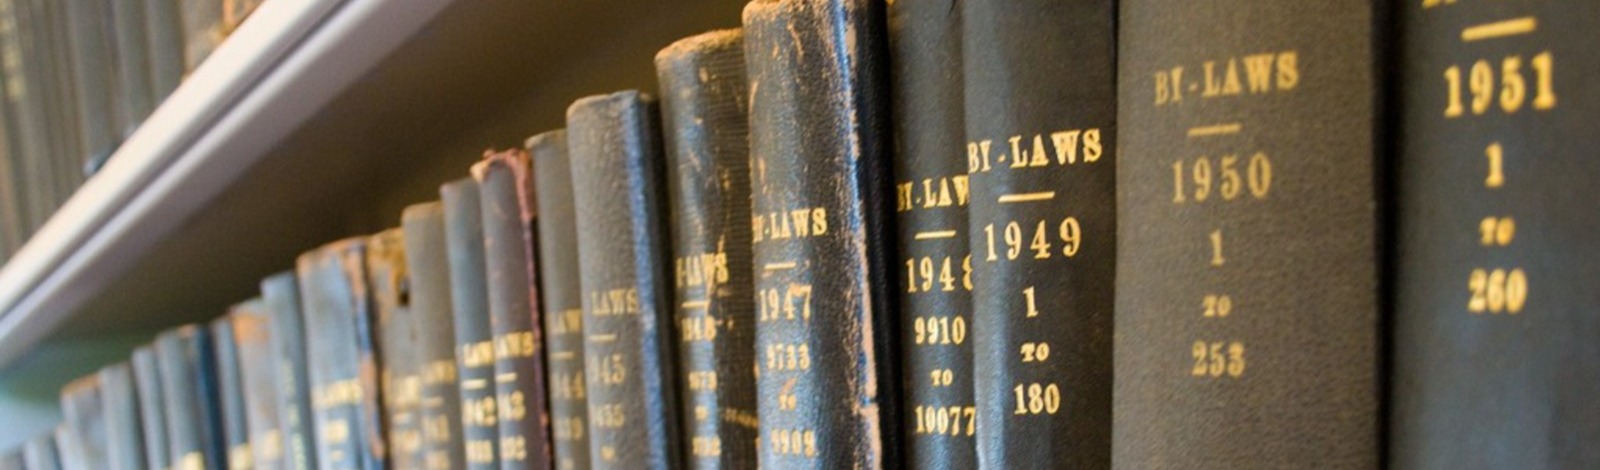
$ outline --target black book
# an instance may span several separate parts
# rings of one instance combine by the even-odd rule
[[[582,98],[568,107],[566,120],[573,181],[583,311],[592,462],[597,469],[663,469],[679,467],[681,449],[676,392],[669,265],[661,148],[655,100],[634,90]]]
[[[140,434],[143,443],[144,469],[163,469],[170,463],[168,437],[165,415],[165,398],[159,360],[155,350],[155,346],[152,344],[139,347],[133,351],[131,362],[137,393],[140,421]]]
[[[320,468],[380,470],[386,468],[387,446],[383,436],[384,424],[379,372],[381,365],[376,344],[373,305],[364,262],[368,239],[358,237],[337,241],[301,255],[297,261],[297,272],[301,289],[312,407],[316,431],[317,459]]]
[[[149,54],[149,80],[152,100],[157,106],[178,87],[185,72],[184,45],[181,15],[177,0],[138,0],[144,7],[146,26],[147,53]]]
[[[220,437],[226,450],[227,468],[233,469],[252,468],[252,458],[249,443],[249,427],[244,396],[241,368],[231,315],[225,315],[211,321],[208,325],[213,341],[213,353],[216,359],[217,399],[222,409],[222,427]],[[237,305],[229,310],[237,310]]]
[[[71,93],[75,96],[79,157],[83,158],[83,167],[86,173],[93,173],[111,154],[120,139],[120,127],[116,124],[118,63],[112,3],[126,0],[77,0],[61,3],[66,17],[66,34],[70,44],[70,60],[73,80]]]
[[[264,310],[270,318],[271,339],[276,388],[276,396],[284,457],[284,470],[301,470],[317,468],[315,433],[307,352],[307,337],[297,276],[292,270],[275,274],[261,281],[260,286]]]
[[[403,232],[397,228],[384,231],[369,237],[365,256],[367,283],[370,292],[377,348],[381,353],[379,380],[381,386],[384,424],[383,435],[387,444],[389,465],[397,469],[413,469],[422,467],[421,423],[417,412],[420,399],[419,363],[415,343],[417,335],[409,303],[410,278],[407,271]]]
[[[1393,352],[1388,464],[1396,468],[1600,468],[1600,384],[1600,316],[1595,280],[1600,278],[1600,217],[1593,205],[1600,197],[1600,168],[1592,158],[1600,144],[1600,87],[1593,81],[1600,64],[1600,2],[1479,2],[1430,0],[1397,3],[1397,133],[1394,275]]]
[[[279,367],[271,323],[273,319],[264,301],[258,297],[234,306],[229,313],[239,366],[248,442],[250,468],[275,469],[285,468],[283,437],[277,378]],[[233,466],[230,453],[230,466]]]
[[[162,332],[157,338],[155,347],[161,375],[168,446],[168,460],[160,468],[189,469],[198,468],[217,469],[224,468],[226,461],[215,357],[213,353],[213,339],[206,328],[193,324]]]
[[[129,363],[124,362],[102,368],[97,374],[100,387],[100,399],[103,409],[106,435],[105,454],[105,468],[112,470],[137,470],[145,468],[145,455],[142,435],[139,399],[133,369]]]
[[[748,148],[748,97],[742,30],[714,31],[681,40],[660,51],[655,58],[662,102],[667,161],[667,187],[672,226],[674,310],[679,336],[680,419],[689,441],[689,465],[694,468],[754,468],[757,463],[758,420],[756,416],[755,363],[755,297],[751,274],[750,163]]]
[[[969,243],[973,272],[973,333],[977,440],[980,466],[1000,468],[1107,468],[1111,463],[1113,276],[1116,252],[1115,145],[1115,3],[1109,0],[964,2],[962,5],[965,128],[970,189]]]
[[[590,469],[590,449],[583,347],[582,302],[573,189],[566,134],[562,129],[539,134],[528,139],[526,145],[534,170],[537,212],[542,223],[537,224],[539,283],[539,302],[544,323],[548,395],[554,468],[561,470]]]
[[[922,469],[960,469],[977,467],[972,328],[972,268],[968,232],[969,187],[964,147],[963,91],[961,69],[961,8],[956,0],[908,0],[891,3],[888,9],[888,37],[890,50],[891,104],[894,119],[897,240],[904,272],[897,285],[901,302],[900,339],[906,413],[902,425],[911,467]]]
[[[29,440],[24,444],[23,453],[25,465],[28,470],[62,470],[61,462],[56,443],[56,438],[64,428],[58,427],[55,433],[46,433]]]
[[[497,153],[486,152],[485,159],[471,169],[479,185],[481,218],[483,228],[488,304],[493,337],[496,401],[498,405],[499,453],[502,468],[549,468],[551,458],[547,410],[541,322],[537,305],[534,238],[536,208],[531,186],[531,167],[527,153],[520,148]]]
[[[406,207],[402,216],[407,269],[410,279],[409,296],[413,330],[418,333],[409,347],[413,349],[420,368],[420,382],[418,418],[421,423],[422,450],[425,468],[441,470],[466,467],[461,436],[461,405],[455,351],[454,321],[443,206],[438,201]]]
[[[900,402],[894,262],[893,193],[890,160],[884,4],[866,0],[763,0],[750,3],[743,12],[750,91],[750,140],[754,287],[760,297],[756,333],[761,465],[770,468],[896,468],[902,466]]]
[[[454,322],[455,344],[460,389],[462,433],[467,468],[482,470],[499,469],[497,413],[493,383],[495,376],[491,326],[487,295],[483,224],[478,184],[469,177],[441,185],[440,193],[444,211],[445,231]]]
[[[139,0],[112,0],[110,8],[113,16],[116,96],[115,111],[116,136],[118,140],[126,140],[146,117],[154,110],[156,104],[152,94],[149,45],[147,32],[148,24],[144,3]]]
[[[87,470],[110,468],[107,456],[107,441],[108,435],[106,412],[101,394],[98,374],[92,374],[72,381],[62,389],[60,399],[65,439],[59,439],[57,444],[61,451],[64,467]]]

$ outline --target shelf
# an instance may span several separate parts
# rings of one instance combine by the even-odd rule
[[[676,39],[711,29],[737,26],[744,1],[721,0],[679,5],[614,0],[590,2],[535,2],[524,0],[346,0],[334,1],[266,2],[194,73],[0,271],[0,369],[35,350],[40,343],[156,329],[219,316],[229,304],[254,296],[261,276],[292,268],[295,255],[325,242],[396,225],[403,206],[437,198],[438,184],[462,176],[484,148],[514,146],[529,134],[561,126],[567,104],[581,96],[627,88],[654,89],[653,53]]]

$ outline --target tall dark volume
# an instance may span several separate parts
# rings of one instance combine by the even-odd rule
[[[899,250],[905,271],[897,285],[902,306],[900,362],[903,368],[905,415],[901,428],[907,437],[908,464],[918,469],[960,469],[977,467],[972,328],[972,268],[968,232],[969,177],[963,155],[964,137],[960,7],[956,0],[904,0],[888,6],[891,90],[891,107],[894,115],[896,203]]]
[[[219,436],[226,451],[225,457],[229,468],[251,468],[251,451],[249,445],[249,430],[243,393],[242,373],[234,333],[231,314],[211,320],[208,325],[212,338],[213,353],[216,359],[217,397],[222,413],[222,428]]]
[[[1593,79],[1600,68],[1600,3],[1540,1],[1479,2],[1427,0],[1400,3],[1399,12],[1397,198],[1393,377],[1389,463],[1397,468],[1600,468],[1600,359],[1600,300],[1594,280],[1600,279],[1600,213],[1594,210],[1600,195],[1600,167],[1593,158],[1600,145],[1600,88]]]
[[[481,203],[478,185],[472,178],[465,178],[442,185],[440,191],[444,212],[445,230],[454,321],[455,343],[462,409],[463,441],[468,468],[483,470],[500,469],[497,449],[498,433],[496,417],[495,389],[492,384],[495,377],[492,341],[493,333],[489,316]]]
[[[671,216],[675,297],[679,337],[679,368],[681,426],[688,434],[691,468],[754,468],[757,463],[756,444],[759,437],[755,383],[755,296],[751,274],[750,167],[748,148],[748,98],[742,31],[735,29],[705,33],[676,42],[656,54],[656,66],[661,92],[667,160],[667,189]]]
[[[216,373],[216,362],[212,347],[213,339],[206,328],[193,323],[160,333],[155,346],[161,374],[168,447],[167,452],[168,459],[160,468],[188,469],[199,468],[223,468],[226,461]]]
[[[446,244],[444,211],[441,203],[432,202],[408,206],[402,214],[407,271],[410,277],[410,305],[413,329],[417,334],[407,347],[413,349],[420,368],[420,389],[418,417],[421,423],[422,453],[425,467],[431,470],[447,470],[465,467],[465,456],[461,438],[461,400],[456,363],[454,325],[448,255]]]
[[[105,410],[101,395],[98,374],[92,374],[72,381],[63,388],[59,396],[66,439],[59,440],[57,445],[61,448],[64,466],[70,469],[88,470],[109,468],[107,457],[107,432]]]
[[[897,325],[893,270],[893,202],[887,98],[885,20],[882,2],[863,0],[761,0],[750,3],[743,12],[750,93],[750,140],[754,286],[760,301],[756,329],[761,465],[770,468],[896,468],[901,466]]]
[[[92,172],[111,154],[120,138],[120,129],[115,123],[118,98],[117,43],[113,26],[112,3],[119,0],[80,0],[62,3],[66,16],[67,36],[71,45],[69,59],[71,63],[74,101],[77,107],[75,115],[78,121],[78,157],[83,159],[84,168]]]
[[[387,446],[383,436],[384,422],[379,374],[380,363],[376,344],[373,305],[364,262],[368,238],[350,238],[328,244],[300,256],[297,261],[297,270],[303,301],[311,397],[316,432],[317,460],[320,468],[380,470],[387,467]]]
[[[275,367],[276,393],[284,455],[284,468],[288,470],[303,470],[317,468],[314,417],[311,400],[309,365],[306,353],[307,334],[296,272],[288,271],[275,274],[261,281],[260,289],[265,310],[270,317],[271,340]]]
[[[527,154],[522,148],[497,153],[485,152],[485,159],[471,168],[479,184],[486,265],[488,305],[493,334],[493,350],[500,445],[498,449],[502,469],[549,468],[551,458],[545,384],[542,329],[537,303],[534,243],[536,209],[531,186],[531,165]]]
[[[250,468],[273,469],[286,469],[277,377],[280,375],[271,325],[271,316],[263,300],[258,297],[236,305],[230,312],[234,340],[241,372],[240,382],[247,426]]]
[[[1161,467],[1178,463],[1191,468],[1271,467],[1376,468],[1379,464],[1380,353],[1377,190],[1380,113],[1379,10],[1371,0],[1346,0],[1290,5],[1242,0],[1209,4],[1123,0],[1120,21],[1118,198],[1120,255],[1117,268],[1114,461],[1119,469]]]
[[[369,237],[365,256],[367,284],[371,297],[377,348],[381,354],[379,380],[383,399],[384,439],[387,444],[389,465],[398,470],[422,468],[421,422],[417,417],[420,400],[420,365],[414,345],[418,334],[409,303],[410,282],[406,265],[403,232],[397,228],[384,231]]]
[[[541,223],[537,225],[540,306],[544,324],[553,460],[557,470],[581,470],[590,468],[590,456],[583,346],[581,291],[572,177],[565,130],[556,130],[539,134],[528,139],[526,146],[532,160],[537,208]]]
[[[133,369],[128,362],[103,367],[97,374],[100,387],[100,398],[104,412],[106,439],[106,468],[110,470],[137,470],[145,468],[145,456],[141,425],[140,407]]]
[[[671,316],[672,302],[668,282],[667,244],[662,181],[663,167],[655,99],[634,90],[581,98],[567,109],[567,119],[582,288],[588,401],[591,427],[591,456],[596,469],[669,469],[681,466]]]
[[[159,363],[154,344],[137,347],[132,354],[131,363],[136,387],[139,410],[140,434],[143,443],[144,469],[161,469],[167,466],[170,460],[169,456],[168,433],[166,428],[163,383]]]
[[[1111,463],[1113,276],[1116,252],[1115,147],[1115,3],[1109,0],[1027,1],[963,2],[963,81],[970,197],[969,242],[973,272],[973,335],[978,453],[981,466],[1000,468],[1107,468]]]

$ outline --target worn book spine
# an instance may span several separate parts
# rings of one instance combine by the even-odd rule
[[[568,108],[566,120],[571,161],[581,279],[587,382],[593,466],[604,469],[667,469],[681,466],[676,373],[673,362],[672,301],[669,285],[668,247],[659,126],[655,100],[634,90],[581,98]]]
[[[179,12],[183,45],[184,70],[185,74],[193,72],[215,49],[225,38],[222,0],[172,0],[179,3]]]
[[[689,441],[687,464],[694,469],[755,468],[759,428],[756,412],[755,367],[755,296],[751,274],[750,167],[748,148],[748,84],[745,72],[743,32],[733,29],[706,33],[681,40],[660,51],[655,59],[662,100],[668,199],[672,225],[674,313],[678,328],[679,382],[683,388],[679,398],[680,419]]]
[[[83,135],[85,131],[78,103],[77,80],[72,57],[74,44],[70,27],[69,2],[37,0],[40,4],[37,11],[43,15],[40,19],[44,27],[38,28],[46,57],[36,59],[46,64],[48,81],[44,82],[48,95],[46,102],[50,125],[47,129],[51,135],[52,151],[49,155],[51,175],[55,180],[51,209],[60,207],[84,180],[83,165],[87,152]]]
[[[131,363],[136,387],[139,410],[140,434],[143,445],[144,468],[159,470],[165,468],[170,460],[165,416],[163,385],[159,363],[154,344],[137,347],[132,354]]]
[[[420,382],[418,418],[421,423],[422,448],[424,467],[430,470],[448,470],[466,467],[465,456],[461,438],[461,401],[456,362],[453,308],[443,206],[438,201],[406,207],[402,215],[407,271],[410,277],[409,294],[414,339],[407,347],[413,349],[420,368]]]
[[[56,434],[50,433],[45,433],[27,441],[24,445],[23,453],[25,465],[28,470],[58,470],[62,469],[56,442]],[[58,431],[63,428],[57,428]]]
[[[977,467],[971,299],[973,284],[968,232],[969,185],[964,150],[964,134],[960,6],[955,0],[903,0],[888,5],[889,72],[892,79],[890,103],[894,119],[897,242],[903,266],[897,287],[901,302],[900,333],[904,412],[901,430],[905,434],[909,467],[921,469],[960,469]]]
[[[540,294],[539,302],[544,326],[553,458],[554,468],[560,470],[590,469],[590,456],[583,346],[582,305],[573,187],[566,134],[564,130],[553,130],[533,136],[525,142],[534,170],[536,201],[541,223],[537,224]]]
[[[493,383],[495,376],[492,340],[493,336],[489,313],[485,261],[484,232],[478,183],[470,178],[464,178],[442,185],[440,191],[444,213],[457,364],[460,388],[462,435],[467,468],[479,470],[499,469],[497,411]]]
[[[47,164],[50,156],[48,115],[45,106],[43,63],[33,58],[42,54],[35,31],[32,0],[0,0],[0,36],[5,41],[1,50],[6,83],[5,96],[7,101],[13,104],[16,123],[17,155],[13,157],[15,172],[20,182],[25,180],[19,198],[22,205],[22,219],[28,233],[41,226],[54,211],[51,203],[54,180],[50,178]]]
[[[222,428],[220,437],[226,450],[227,469],[242,470],[253,468],[251,452],[249,445],[249,427],[244,396],[241,365],[239,361],[237,345],[234,334],[232,315],[226,315],[211,321],[208,325],[213,342],[213,353],[216,359],[217,399],[222,409]],[[230,311],[239,308],[235,306]]]
[[[178,4],[176,0],[137,0],[143,5],[145,14],[147,50],[149,55],[149,79],[152,101],[158,105],[178,87],[185,72],[183,30],[183,24]]]
[[[191,324],[163,332],[157,339],[155,347],[161,374],[168,447],[168,459],[160,468],[185,469],[223,469],[226,462],[216,371],[216,361],[212,346],[213,339],[206,328],[199,325]]]
[[[62,3],[66,17],[66,31],[70,44],[70,59],[73,81],[72,92],[75,97],[79,150],[86,172],[91,173],[110,156],[120,138],[120,127],[116,124],[118,93],[117,79],[119,75],[116,40],[112,10],[113,0],[78,0]]]
[[[62,450],[64,467],[70,470],[91,470],[108,468],[106,413],[100,390],[99,378],[96,373],[72,381],[63,388],[60,395],[60,402],[66,438],[57,442]]]
[[[271,339],[275,371],[276,393],[284,458],[283,468],[289,470],[317,469],[316,448],[307,351],[307,336],[297,275],[291,270],[266,277],[260,284],[263,306],[270,319]]]
[[[367,282],[365,262],[368,238],[350,238],[328,244],[300,256],[296,262],[303,303],[311,396],[317,445],[317,462],[321,468],[379,470],[387,468],[388,447],[383,435],[384,421],[379,372],[381,365],[377,348],[371,287]]]
[[[415,343],[417,335],[409,301],[410,280],[406,265],[403,232],[399,228],[386,230],[369,237],[365,256],[367,284],[371,299],[376,345],[381,355],[379,376],[382,398],[384,424],[383,433],[388,451],[388,464],[395,470],[419,469],[423,464],[420,421],[417,413],[420,400],[419,362]]]
[[[139,125],[155,109],[155,104],[150,81],[150,66],[149,41],[146,33],[147,23],[145,7],[140,0],[114,0],[109,2],[114,23],[115,87],[116,91],[115,112],[116,137],[119,141],[127,139]]]
[[[979,465],[997,468],[1105,468],[1111,465],[1113,274],[1116,259],[1115,132],[1115,3],[1109,0],[962,2],[965,130],[970,188],[969,243],[973,272],[973,319],[974,377]]]
[[[35,183],[30,180],[27,171],[31,150],[29,146],[37,139],[23,131],[39,125],[35,122],[28,122],[25,66],[22,62],[21,33],[18,29],[16,0],[0,0],[0,86],[0,103],[4,121],[6,159],[0,167],[9,183],[8,194],[3,202],[8,205],[3,215],[7,227],[2,228],[13,253],[25,243],[33,228],[31,211]]]
[[[1326,468],[1377,468],[1379,464],[1381,341],[1379,322],[1378,182],[1381,73],[1379,7],[1369,0],[1345,0],[1291,5],[1243,0],[1208,4],[1128,0],[1120,2],[1118,194],[1119,257],[1117,276],[1113,460],[1119,468],[1162,467],[1178,462],[1188,468],[1292,467],[1311,462]]]
[[[126,362],[103,367],[97,374],[100,385],[100,400],[103,405],[106,437],[105,456],[106,470],[137,470],[145,468],[144,444],[141,435],[139,400],[132,366]]]
[[[1600,468],[1600,401],[1600,351],[1593,340],[1600,329],[1600,296],[1595,296],[1595,279],[1600,279],[1600,217],[1592,202],[1600,199],[1600,167],[1592,160],[1600,140],[1593,123],[1600,122],[1600,89],[1593,80],[1600,67],[1600,3],[1537,1],[1483,2],[1429,0],[1398,3],[1396,124],[1398,130],[1395,219],[1393,346],[1388,463],[1396,468]]]
[[[758,305],[756,341],[760,427],[760,465],[770,468],[898,468],[902,466],[896,304],[894,269],[893,195],[890,160],[884,4],[865,0],[763,0],[750,3],[743,12],[750,94],[750,140],[754,287],[763,300]]]
[[[263,299],[258,297],[236,305],[229,312],[241,375],[240,379],[247,429],[250,468],[273,469],[286,469],[278,384],[279,367],[273,338],[272,317]]]
[[[522,148],[500,152],[485,152],[485,158],[472,168],[480,192],[489,314],[492,327],[496,398],[498,404],[499,456],[503,468],[549,468],[551,458],[546,399],[542,329],[537,302],[535,237],[536,209],[531,186],[532,171],[527,153]]]

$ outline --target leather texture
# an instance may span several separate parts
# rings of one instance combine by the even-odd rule
[[[494,336],[496,400],[499,405],[500,457],[503,469],[550,468],[551,458],[545,380],[542,323],[539,313],[534,242],[537,209],[531,186],[531,163],[526,152],[519,148],[496,153],[485,152],[485,159],[472,168],[479,185],[487,276],[488,307]]]
[[[1115,140],[1115,3],[1108,0],[973,2],[963,2],[964,103],[971,191],[969,232],[973,265],[975,402],[980,466],[993,468],[1105,468],[1110,466],[1113,274],[1116,252],[1115,155],[1109,155]],[[1095,135],[1103,148],[1091,162],[1089,147]],[[1024,351],[1041,347],[1050,352]]]
[[[165,331],[158,336],[155,347],[161,374],[169,459],[161,468],[189,468],[184,466],[202,465],[206,468],[224,468],[226,461],[222,435],[221,410],[217,392],[216,361],[213,351],[213,339],[206,328],[194,323]]]
[[[314,415],[311,405],[309,367],[306,355],[307,332],[302,311],[300,290],[296,273],[291,270],[269,276],[261,281],[260,286],[264,307],[270,317],[271,339],[277,372],[275,379],[284,454],[284,469],[289,470],[302,470],[319,468],[316,463],[316,445],[313,424]]]
[[[972,286],[968,225],[969,186],[964,149],[965,130],[961,60],[961,4],[956,0],[901,0],[888,6],[888,38],[890,50],[891,106],[894,115],[897,241],[903,268],[896,284],[901,301],[900,334],[904,417],[899,429],[906,437],[908,467],[919,469],[968,469],[977,467],[972,338]]]
[[[144,468],[144,445],[141,436],[139,402],[132,368],[128,362],[122,362],[102,368],[97,374],[100,387],[100,397],[105,416],[106,448],[106,468],[112,470],[139,470]]]
[[[750,2],[743,12],[750,94],[753,265],[756,292],[768,298],[768,306],[758,310],[757,343],[759,413],[761,418],[760,465],[767,468],[898,468],[903,466],[899,439],[900,405],[893,264],[893,204],[887,95],[885,20],[882,2],[859,0],[798,1],[786,0]]]
[[[262,298],[257,297],[235,305],[229,312],[241,371],[241,382],[252,468],[279,469],[285,468],[284,436],[277,390],[279,373],[271,323],[272,319]]]
[[[526,143],[534,171],[536,201],[540,222],[537,226],[539,300],[545,335],[545,352],[549,393],[547,397],[551,419],[553,465],[558,470],[580,470],[590,468],[590,424],[587,418],[587,386],[585,382],[582,318],[582,295],[578,257],[577,235],[572,176],[565,130],[552,130],[530,137]]]
[[[681,425],[688,441],[687,467],[703,469],[740,469],[756,467],[759,426],[756,417],[755,362],[755,296],[751,271],[750,177],[748,150],[748,95],[742,30],[713,31],[678,41],[659,52],[655,60],[662,101],[669,211],[672,228],[673,283],[677,304],[673,309],[679,332],[678,346]]]
[[[207,326],[213,339],[213,353],[216,359],[217,398],[221,410],[222,424],[220,438],[225,452],[224,457],[230,468],[243,467],[249,460],[249,429],[243,392],[242,372],[231,315],[224,315],[209,322]]]
[[[369,238],[365,255],[367,283],[371,296],[377,347],[381,357],[379,379],[383,399],[384,437],[388,452],[388,464],[395,470],[421,469],[424,463],[421,438],[422,424],[418,417],[420,401],[420,362],[416,345],[418,334],[413,313],[410,307],[410,282],[403,232],[397,228],[383,231]]]
[[[414,336],[408,346],[414,350],[420,366],[420,390],[418,419],[421,423],[421,442],[425,468],[432,470],[458,469],[466,466],[462,441],[461,398],[457,370],[452,299],[443,205],[439,201],[408,206],[402,214],[410,304]]]
[[[493,382],[495,374],[491,351],[486,359],[483,354],[469,354],[476,346],[491,344],[493,336],[488,303],[481,201],[478,183],[470,177],[446,183],[440,190],[446,224],[447,255],[449,259],[458,371],[463,407],[463,433],[468,468],[480,470],[500,469],[498,454],[499,430],[494,417],[497,410]]]
[[[566,119],[571,160],[583,302],[587,387],[591,428],[591,464],[598,469],[668,469],[681,467],[676,370],[674,363],[673,302],[669,284],[668,235],[665,213],[664,172],[657,108],[654,99],[635,90],[581,98],[568,108]]]
[[[106,410],[101,396],[98,374],[91,374],[69,382],[61,391],[60,400],[65,439],[57,442],[62,452],[63,466],[69,470],[88,470],[108,468],[107,445]]]
[[[165,423],[165,415],[163,383],[154,344],[147,344],[137,348],[132,352],[131,365],[133,371],[139,404],[140,436],[143,444],[144,468],[151,469],[160,469],[165,467],[169,461],[167,431]]]
[[[317,460],[321,468],[379,470],[387,468],[388,448],[384,439],[384,416],[379,375],[381,364],[376,343],[375,317],[371,287],[367,281],[365,261],[369,238],[357,237],[333,242],[301,255],[297,261],[307,336],[307,357],[311,359],[309,375],[317,442]],[[341,427],[349,432],[327,432]]]
[[[1600,278],[1600,211],[1600,167],[1593,158],[1600,145],[1600,89],[1593,80],[1600,67],[1600,3],[1529,0],[1513,2],[1447,2],[1423,10],[1423,2],[1396,2],[1399,29],[1396,96],[1397,110],[1395,303],[1388,463],[1396,468],[1600,468],[1600,345],[1600,298],[1594,281]],[[1524,32],[1486,37],[1470,34],[1497,24]],[[1491,186],[1491,154],[1498,155],[1500,184]],[[1461,106],[1458,116],[1446,117],[1453,100]],[[1458,73],[1458,89],[1450,90],[1450,71]]]

